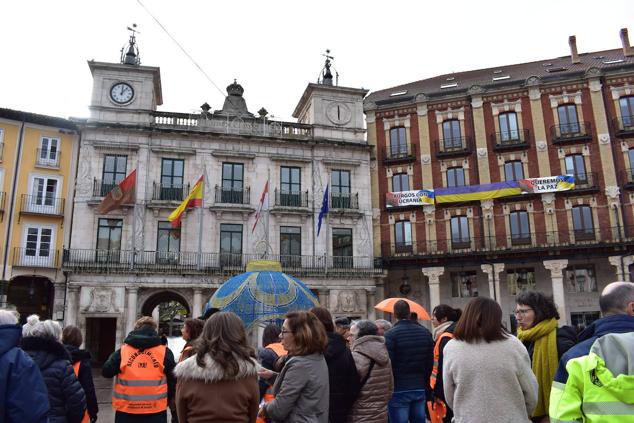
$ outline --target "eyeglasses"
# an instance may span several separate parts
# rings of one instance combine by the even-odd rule
[[[519,315],[523,316],[527,315],[530,311],[534,311],[533,310],[532,308],[528,308],[526,309],[518,309],[514,311],[514,315]]]
[[[282,336],[286,334],[292,333],[292,331],[284,329],[282,329],[280,333],[281,337]]]

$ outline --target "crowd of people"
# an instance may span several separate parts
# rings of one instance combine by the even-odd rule
[[[112,400],[116,422],[166,422],[169,409],[173,422],[316,423],[535,422],[597,422],[634,421],[634,283],[617,281],[605,287],[600,298],[601,317],[578,334],[573,328],[558,325],[559,315],[553,299],[539,292],[523,292],[516,297],[515,315],[519,326],[516,337],[502,326],[502,307],[491,298],[475,297],[466,305],[464,312],[442,303],[431,311],[431,332],[412,315],[408,301],[401,300],[394,303],[393,321],[335,319],[325,307],[287,313],[281,327],[271,323],[263,329],[262,346],[256,351],[249,343],[242,321],[233,312],[210,312],[207,319],[187,319],[182,330],[185,345],[178,360],[159,337],[157,322],[150,317],[141,317],[120,348],[111,354],[101,370],[104,377],[114,378]],[[89,354],[80,348],[83,341],[80,329],[30,315],[21,328],[15,312],[0,309],[0,403],[0,422],[47,422],[62,423],[96,422],[98,412]]]

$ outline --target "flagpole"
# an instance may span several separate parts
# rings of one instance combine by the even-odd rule
[[[132,218],[132,253],[130,261],[130,268],[132,269],[134,265],[136,253],[136,223],[137,203],[138,173],[135,168],[134,196],[134,200]]]
[[[268,191],[265,197],[266,197],[266,217],[265,240],[265,259],[268,258],[269,242],[269,226],[270,222],[269,201],[270,197]],[[270,167],[267,171],[267,179],[266,186],[267,190],[269,189],[270,179]]]
[[[205,172],[203,169],[202,182],[203,186],[202,187],[202,192],[201,205],[199,209],[199,226],[198,243],[197,266],[199,270],[202,266],[202,243],[203,221],[203,215],[205,187],[205,183],[206,179],[205,176]]]

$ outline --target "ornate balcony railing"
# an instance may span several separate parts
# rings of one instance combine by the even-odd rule
[[[593,172],[588,172],[586,173],[578,173],[574,174],[575,180],[575,190],[590,189],[598,189],[598,180],[597,173]]]
[[[381,274],[382,268],[380,261],[375,261],[373,257],[348,256],[270,255],[264,256],[253,254],[209,253],[153,251],[64,249],[62,267],[69,271],[93,273],[124,273],[128,272],[145,273],[202,274],[220,275],[235,274],[245,272],[247,263],[253,260],[265,258],[271,260],[279,261],[282,265],[283,271],[295,276],[308,276],[321,277],[343,275],[350,277],[366,277],[370,275]]]
[[[54,168],[58,168],[60,163],[61,151],[58,150],[56,151],[43,150],[39,147],[36,152],[36,165],[41,166]]]
[[[13,266],[26,267],[35,267],[54,268],[58,267],[59,254],[58,250],[45,248],[41,246],[36,248],[15,247],[13,253]]]
[[[20,209],[20,213],[60,216],[64,215],[64,210],[65,198],[53,197],[46,194],[40,195],[34,195],[34,196],[23,194],[21,198]]]
[[[519,234],[495,235],[484,237],[472,237],[460,239],[443,239],[406,243],[382,243],[382,256],[387,257],[425,257],[454,256],[513,253],[523,254],[529,252],[545,252],[557,249],[575,249],[609,247],[621,247],[628,242],[634,245],[634,227],[624,227],[596,228],[562,231],[520,233]]]
[[[331,193],[330,198],[329,208],[337,210],[338,209],[352,209],[356,210],[359,208],[358,197],[358,193]]]
[[[467,136],[463,136],[457,137],[437,140],[436,142],[439,147],[437,155],[439,157],[443,157],[468,154],[472,152],[472,148],[471,137]]]
[[[550,128],[553,143],[565,143],[569,141],[573,142],[580,141],[587,141],[592,139],[592,127],[591,122],[585,122],[578,122],[566,124],[561,124],[555,125]]]
[[[529,147],[530,139],[530,133],[529,129],[523,129],[519,130],[514,130],[498,132],[491,134],[490,137],[496,151],[518,148],[525,148]]]
[[[0,191],[0,213],[4,212],[5,211],[6,199],[6,192],[2,191],[1,193]]]
[[[106,183],[101,180],[99,180],[95,178],[93,182],[93,197],[104,197],[118,184],[114,183]]]
[[[612,124],[614,129],[617,136],[621,136],[630,135],[634,134],[634,116],[623,116],[612,119]]]
[[[384,163],[391,163],[412,161],[416,160],[416,145],[405,144],[405,145],[400,144],[398,145],[391,145],[385,148],[384,149]]]
[[[189,184],[185,185],[181,185],[163,184],[154,182],[153,184],[152,201],[181,201],[189,194],[190,188]]]
[[[272,121],[265,118],[254,118],[224,117],[217,116],[207,113],[188,114],[184,113],[160,112],[154,112],[154,125],[161,128],[183,129],[225,134],[272,137],[308,140],[313,139],[313,131],[310,125],[289,122],[277,121]]]
[[[625,187],[626,188],[630,188],[628,189],[634,188],[634,168],[629,168],[622,170],[619,172],[621,176],[621,182]]]
[[[277,207],[291,207],[308,208],[308,191],[283,191],[276,189],[274,194],[275,198],[274,205]]]
[[[216,185],[215,188],[215,204],[250,204],[250,189],[249,187],[242,189],[232,189],[224,188],[220,186]]]
[[[0,160],[1,162],[4,158],[4,142],[0,142]]]

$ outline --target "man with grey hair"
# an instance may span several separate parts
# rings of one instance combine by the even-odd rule
[[[46,422],[49,408],[48,393],[38,366],[33,361],[19,346],[22,330],[18,324],[18,318],[15,311],[0,309],[0,382],[0,422]]]
[[[360,320],[353,323],[350,329],[352,353],[361,384],[361,389],[349,415],[348,422],[355,423],[370,423],[387,421],[387,405],[392,395],[393,385],[393,379],[390,359],[383,337],[378,335],[378,326],[370,320]]]
[[[614,333],[623,333],[634,332],[634,283],[621,281],[608,284],[603,290],[599,299],[600,309],[603,317],[595,321],[580,333],[578,337],[579,343],[570,349],[561,357],[557,371],[554,380],[564,385],[568,378],[568,374],[566,370],[566,366],[569,360],[588,355],[592,346],[597,339],[607,334]]]
[[[384,336],[385,332],[386,332],[392,328],[392,324],[388,321],[384,319],[378,319],[374,322],[378,328],[378,332],[377,335],[380,336]]]

